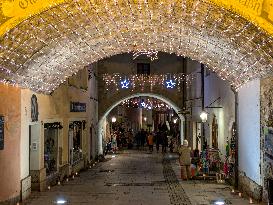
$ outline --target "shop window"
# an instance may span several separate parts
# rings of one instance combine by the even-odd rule
[[[148,75],[150,75],[150,63],[137,63],[137,74]]]
[[[74,164],[76,163],[83,158],[82,153],[82,135],[83,123],[80,121],[75,121],[69,124],[71,125],[69,126],[70,130],[70,144],[71,142],[70,149],[70,164]]]
[[[53,173],[57,172],[58,156],[58,133],[60,127],[55,124],[57,123],[45,123],[44,126],[44,163],[46,170],[46,175],[49,175]]]

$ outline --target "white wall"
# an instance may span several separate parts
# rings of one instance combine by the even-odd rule
[[[205,89],[204,93],[205,99],[204,97],[205,106],[214,107],[223,107],[221,108],[209,108],[205,110],[209,113],[208,120],[205,127],[206,129],[206,137],[210,139],[208,142],[211,148],[212,144],[212,127],[213,115],[215,115],[217,120],[218,128],[218,147],[221,153],[222,160],[225,157],[226,151],[227,140],[230,140],[232,133],[232,125],[235,120],[235,96],[233,91],[231,90],[229,82],[225,81],[221,79],[214,73],[210,71],[210,75],[205,76]]]
[[[239,117],[238,122],[239,128],[238,126],[239,142],[239,171],[245,172],[246,176],[248,177],[260,185],[261,184],[260,163],[260,80],[256,80],[248,83],[239,90],[238,97],[239,104],[238,109],[238,113]]]

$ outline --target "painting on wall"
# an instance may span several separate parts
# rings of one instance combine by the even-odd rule
[[[39,116],[38,107],[38,101],[36,95],[33,94],[31,98],[31,116],[32,122],[34,122],[38,121],[38,114]]]

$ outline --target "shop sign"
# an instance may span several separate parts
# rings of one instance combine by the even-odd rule
[[[86,103],[75,102],[71,102],[70,105],[70,112],[86,112]]]
[[[4,117],[2,116],[0,116],[0,150],[3,150],[4,148]]]

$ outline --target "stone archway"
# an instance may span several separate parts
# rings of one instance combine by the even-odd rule
[[[102,105],[103,111],[100,112],[101,114],[99,118],[98,128],[99,132],[98,141],[98,149],[97,147],[98,153],[99,155],[103,153],[102,141],[104,132],[103,129],[103,124],[105,121],[107,116],[111,111],[111,110],[123,101],[128,99],[136,97],[140,97],[144,96],[156,98],[163,101],[164,102],[173,108],[174,110],[178,115],[180,119],[180,142],[184,141],[183,140],[184,132],[183,127],[184,129],[184,123],[185,119],[183,115],[180,113],[181,109],[181,107],[171,100],[163,95],[152,93],[136,93],[132,94],[129,94],[118,98],[114,100],[113,100],[111,104],[106,104],[108,105],[107,107],[103,106]],[[100,111],[100,106],[99,109]]]
[[[262,77],[267,76],[272,73],[272,66],[273,40],[271,36],[245,19],[227,10],[202,0],[164,1],[104,1],[100,2],[79,0],[64,2],[27,19],[1,37],[0,42],[0,76],[1,82],[6,82],[28,88],[37,92],[50,93],[54,90],[70,76],[77,72],[86,65],[112,55],[128,52],[147,51],[161,51],[189,57],[205,64],[217,73],[222,79],[226,79],[237,89],[247,82]]]

